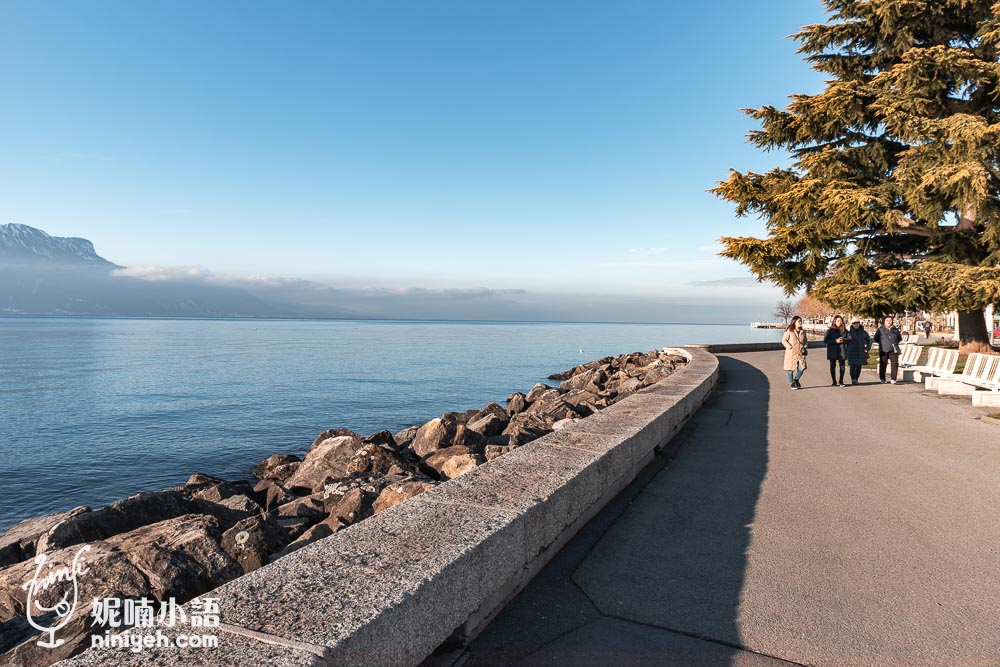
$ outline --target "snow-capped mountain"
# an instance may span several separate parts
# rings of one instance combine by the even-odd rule
[[[78,265],[90,265],[109,269],[118,267],[97,254],[92,242],[83,238],[61,237],[54,237],[39,229],[24,224],[0,224],[0,262],[8,263],[12,262],[39,261]]]
[[[122,268],[98,255],[92,243],[87,239],[54,237],[42,230],[21,224],[0,224],[0,315],[78,315],[194,317],[268,317],[299,316],[301,311],[289,306],[265,302],[245,289],[190,280],[166,280],[148,281],[121,274],[115,270]]]

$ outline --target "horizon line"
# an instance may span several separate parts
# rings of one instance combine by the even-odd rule
[[[258,321],[325,321],[348,322],[398,322],[421,323],[474,323],[497,324],[607,324],[661,326],[745,326],[750,327],[751,322],[742,323],[736,322],[655,322],[609,321],[555,320],[496,320],[474,319],[392,318],[369,317],[342,318],[334,317],[291,317],[219,316],[215,317],[205,316],[134,316],[112,315],[69,315],[14,313],[0,313],[0,318],[45,319],[96,319],[119,320],[191,320],[214,321],[235,320]]]

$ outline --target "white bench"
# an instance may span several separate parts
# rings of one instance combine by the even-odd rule
[[[936,388],[939,395],[972,395],[980,384],[990,381],[996,370],[996,364],[991,360],[1000,358],[989,355],[974,353],[968,356],[963,372],[960,374],[938,378]]]
[[[908,375],[917,381],[924,381],[927,390],[935,390],[937,380],[941,377],[948,377],[953,375],[959,358],[959,350],[932,347],[927,349],[927,358],[925,364],[905,369],[904,374],[904,381]]]
[[[977,387],[990,390],[988,391],[977,391],[972,394],[972,403],[974,407],[1000,407],[1000,356],[990,355],[994,369],[992,376],[988,376],[984,382],[977,384]]]
[[[901,347],[901,353],[899,359],[899,367],[904,370],[914,367],[919,365],[924,350],[923,346],[912,344],[906,344]]]

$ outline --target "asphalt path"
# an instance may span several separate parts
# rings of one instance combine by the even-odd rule
[[[658,461],[581,532],[467,649],[458,662],[465,665],[779,665],[786,662],[813,665],[1000,665],[1000,426],[980,420],[969,399],[950,399],[924,393],[920,385],[882,385],[867,371],[860,387],[830,387],[825,361],[817,359],[802,380],[804,390],[791,391],[781,367],[780,351],[721,356],[721,387],[680,436],[684,440],[673,462]]]

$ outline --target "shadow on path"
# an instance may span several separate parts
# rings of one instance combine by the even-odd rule
[[[738,618],[750,530],[767,464],[769,382],[759,369],[730,357],[720,357],[722,380],[719,389],[679,435],[682,444],[673,462],[658,459],[581,531],[539,575],[466,650],[464,665],[552,664],[557,665],[767,665],[781,661],[742,650]]]

